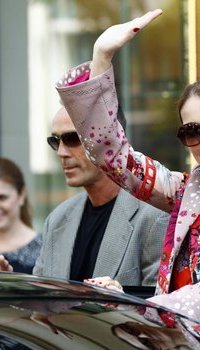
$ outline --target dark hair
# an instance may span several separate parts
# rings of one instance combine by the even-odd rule
[[[0,158],[0,180],[4,181],[10,184],[15,188],[19,195],[23,193],[22,192],[25,188],[26,187],[23,174],[19,167],[12,161],[6,158]],[[20,214],[20,218],[24,224],[32,228],[32,220],[31,209],[27,195],[26,196],[24,202],[24,203],[21,207]]]
[[[181,120],[182,122],[181,114],[181,110],[186,101],[192,96],[196,96],[200,97],[200,82],[197,81],[197,82],[187,85],[184,89],[178,101],[177,106],[178,112]]]
[[[118,108],[117,117],[118,120],[122,126],[125,132],[126,132],[126,119],[124,113],[120,104],[118,104]]]

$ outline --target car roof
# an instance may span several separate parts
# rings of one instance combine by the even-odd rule
[[[145,300],[129,294],[116,292],[78,282],[13,273],[0,273],[0,344],[4,341],[22,344],[29,349],[42,349],[77,350],[92,349],[96,350],[103,349],[111,350],[120,349],[140,349],[139,345],[144,347],[140,348],[145,349],[143,342],[150,343],[157,334],[159,329],[160,342],[165,341],[175,343],[181,342],[183,349],[193,349],[193,342],[198,346],[198,333],[195,334],[193,325],[200,327],[198,323],[164,308],[152,304]],[[170,325],[158,321],[159,315],[165,315],[176,320],[172,330]],[[147,319],[145,315],[146,310],[151,310],[158,315],[155,319]],[[148,335],[136,336],[137,332],[148,334]],[[148,339],[150,333],[152,339]]]

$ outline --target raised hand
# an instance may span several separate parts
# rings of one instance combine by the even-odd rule
[[[115,25],[110,27],[102,33],[95,43],[93,53],[93,58],[91,66],[91,77],[93,77],[104,72],[110,65],[110,63],[115,53],[133,38],[141,29],[145,27],[155,19],[162,14],[162,9],[155,9],[157,10],[147,12],[145,15],[136,18],[128,22],[121,24]]]
[[[8,259],[7,261],[3,255],[0,255],[0,272],[13,272],[13,267],[9,264]]]

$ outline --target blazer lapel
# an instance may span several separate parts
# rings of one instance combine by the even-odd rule
[[[69,279],[70,275],[70,267],[73,250],[74,244],[76,237],[77,232],[80,222],[84,208],[87,196],[85,192],[75,204],[73,207],[67,208],[65,219],[61,226],[57,229],[52,232],[52,239],[53,245],[52,252],[53,250],[52,259],[52,267],[53,275],[64,278]]]
[[[130,223],[130,219],[135,213],[138,209],[138,203],[135,199],[135,206],[133,206],[133,199],[131,195],[122,189],[121,189],[117,198],[110,217],[102,242],[98,255],[93,275],[93,277],[104,276],[109,275],[112,279],[116,275],[127,248],[130,238],[133,232],[133,228]]]

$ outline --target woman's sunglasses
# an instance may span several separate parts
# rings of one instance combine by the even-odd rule
[[[73,131],[72,132],[68,132],[64,133],[61,135],[60,136],[54,135],[47,137],[47,141],[53,150],[58,151],[59,145],[60,145],[60,141],[62,141],[64,145],[71,148],[79,146],[81,143],[79,138],[77,132]]]
[[[192,122],[193,123],[188,123],[183,125],[178,129],[177,136],[180,140],[185,146],[190,147],[196,146],[200,144],[200,124]]]

